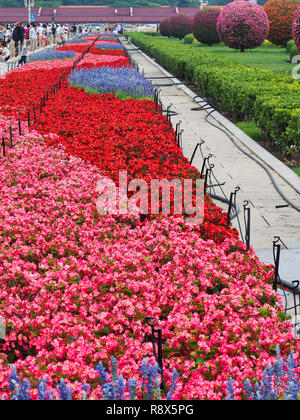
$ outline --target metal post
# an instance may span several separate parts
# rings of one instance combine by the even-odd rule
[[[3,156],[4,158],[6,154],[5,151],[5,140],[3,135],[2,138],[2,146],[3,152]]]
[[[251,242],[250,244],[250,239],[251,227],[250,229],[251,223],[251,211],[250,207],[247,207],[249,203],[247,200],[244,204],[244,211],[245,229],[245,243],[248,251],[249,249],[250,251]]]
[[[12,127],[10,124],[10,147],[13,148],[13,138]]]
[[[234,193],[232,192],[230,196],[229,207],[228,206],[227,218],[227,222],[230,223],[231,217],[231,213],[233,205],[233,203]]]
[[[274,281],[273,286],[273,290],[277,291],[278,287],[279,279],[279,267],[280,263],[281,245],[278,243],[280,239],[279,237],[276,237],[273,242],[273,248],[275,264]]]
[[[31,8],[34,7],[35,3],[35,0],[24,0],[24,5],[27,9],[28,7],[28,23],[31,24]]]
[[[154,323],[153,325],[154,320],[153,318],[147,317],[145,321],[146,321],[147,325],[151,327],[151,339],[153,346],[153,350],[155,358],[160,369],[161,379],[161,387],[166,393],[166,387],[164,382],[163,363],[163,347],[162,332],[161,328],[155,329]],[[156,349],[156,342],[157,344],[157,352]]]
[[[211,169],[210,168],[206,170],[204,185],[204,195],[207,195],[208,184],[208,180],[210,176],[211,172]]]

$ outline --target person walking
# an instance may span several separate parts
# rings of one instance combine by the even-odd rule
[[[35,29],[35,25],[33,24],[31,24],[29,34],[29,38],[31,43],[31,47],[33,52],[37,49],[37,34]]]
[[[25,31],[23,27],[21,22],[17,22],[15,25],[15,27],[12,34],[12,38],[15,44],[15,55],[18,56],[20,51],[20,49],[24,41],[25,35]]]
[[[5,34],[4,41],[5,41],[7,42],[11,40],[11,30],[9,25],[7,25],[5,30]]]
[[[42,46],[43,34],[43,27],[41,23],[37,28],[36,30],[37,36],[38,49],[39,48],[43,47]]]
[[[55,23],[52,25],[52,30],[53,42],[55,45],[56,41],[57,27],[57,25]]]
[[[19,65],[27,64],[26,63],[27,61],[28,49],[31,43],[29,39],[23,43],[21,51],[21,57],[19,61]]]
[[[25,40],[29,40],[29,34],[30,28],[30,24],[27,24],[25,30]]]
[[[7,62],[10,58],[10,51],[8,47],[7,48],[7,44],[4,40],[1,44],[0,51],[0,61],[3,62]]]
[[[51,42],[52,36],[52,25],[49,23],[47,26],[46,33],[47,31],[47,45],[53,43]]]

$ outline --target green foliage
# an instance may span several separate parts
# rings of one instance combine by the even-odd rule
[[[185,36],[183,41],[185,45],[186,44],[193,44],[194,40],[195,39],[193,34],[189,34]]]
[[[296,46],[296,44],[294,40],[291,40],[287,42],[287,51],[290,52],[291,48],[294,46]]]
[[[298,55],[299,53],[297,49],[296,43],[295,45],[291,46],[289,52],[290,60],[294,59],[292,58]]]
[[[251,122],[241,122],[237,123],[237,127],[239,128],[250,137],[254,140],[258,142],[262,140],[264,136],[263,135],[262,130],[258,127],[254,121],[249,121]]]
[[[209,48],[193,45],[185,45],[181,42],[161,37],[151,38],[144,34],[138,33],[131,33],[132,41],[143,50],[154,58],[169,71],[178,76],[197,83],[201,90],[203,96],[212,97],[217,105],[228,112],[239,121],[254,121],[264,135],[280,145],[285,153],[290,154],[300,151],[300,83],[287,74],[244,65],[210,52]],[[264,48],[266,56],[268,50]]]

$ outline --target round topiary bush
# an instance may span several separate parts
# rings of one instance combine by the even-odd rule
[[[163,36],[168,36],[169,38],[170,34],[169,36],[168,23],[168,19],[165,19],[160,22],[160,28],[159,26],[160,34]]]
[[[262,45],[264,41],[267,37],[269,32],[269,20],[263,8],[255,3],[244,1],[239,1],[228,4],[221,12],[218,19],[217,28],[220,38],[227,47],[243,51],[247,49],[252,49]]]
[[[220,38],[217,29],[217,24],[218,20],[221,10],[214,8],[205,8],[197,13],[194,17],[192,24],[192,30],[195,38],[200,42],[205,44],[212,45],[216,44],[220,42]]]
[[[189,34],[185,36],[184,39],[184,44],[193,44],[193,43],[195,39],[193,34]]]
[[[172,16],[172,17],[168,19],[168,29],[170,36],[177,37],[175,38],[183,39],[184,37],[192,32],[192,19],[188,16],[184,14],[177,14]]]
[[[293,34],[293,38],[296,44],[298,50],[300,53],[300,7],[299,7],[296,12],[295,20],[294,20],[292,32]]]
[[[264,8],[268,16],[270,23],[270,30],[268,38],[271,42],[277,45],[281,45],[285,46],[288,41],[292,38],[292,28],[296,10],[299,5],[299,0],[270,0],[265,4]]]

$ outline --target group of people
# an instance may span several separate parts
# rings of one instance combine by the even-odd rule
[[[77,25],[61,25],[53,23],[43,24],[37,24],[33,23],[24,25],[20,22],[16,22],[13,26],[9,25],[5,26],[0,26],[0,62],[7,61],[12,57],[16,57],[20,56],[20,60],[21,64],[26,62],[26,58],[28,49],[34,52],[39,48],[46,47],[47,45],[55,43],[62,44],[68,41],[72,35],[83,33],[83,29],[80,31]]]
[[[63,44],[67,42],[73,37],[87,35],[95,30],[96,34],[100,32],[100,25],[95,28],[91,25],[79,25],[74,23],[73,25],[63,25],[52,23],[37,24],[33,23],[24,25],[20,22],[17,22],[13,25],[0,26],[0,62],[5,62],[14,57],[19,57],[19,64],[24,64],[27,60],[27,55],[29,50],[33,52],[40,48],[55,44]],[[105,33],[113,33],[116,35],[123,35],[123,26],[119,25],[107,25],[105,27]]]
[[[106,25],[105,28],[104,32],[106,33],[110,32],[115,34],[113,35],[123,35],[124,33],[124,29],[122,25]]]

